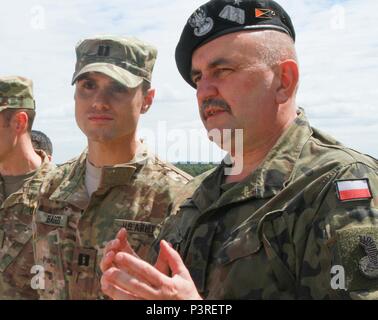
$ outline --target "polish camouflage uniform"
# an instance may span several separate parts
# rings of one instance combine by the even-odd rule
[[[327,299],[348,298],[361,299],[378,298],[378,227],[378,188],[377,161],[343,146],[332,138],[310,127],[302,110],[295,121],[280,138],[260,166],[240,183],[224,184],[225,162],[213,171],[195,179],[196,183],[203,182],[190,198],[181,205],[181,210],[164,225],[159,237],[171,242],[178,250],[190,272],[201,295],[208,299]],[[229,33],[251,30],[273,30],[284,33],[295,42],[295,31],[289,15],[279,4],[271,0],[246,0],[233,2],[228,0],[211,0],[196,10],[185,26],[176,49],[176,61],[179,72],[189,85],[197,88],[191,77],[191,61],[193,52],[204,44]],[[158,244],[156,240],[150,259],[155,261]]]
[[[32,177],[27,180],[21,189],[6,197],[5,193],[4,182],[0,174],[0,300],[23,299],[38,299],[38,294],[31,286],[31,280],[33,276],[31,269],[34,263],[31,239],[32,235],[32,230],[31,226],[33,209],[36,207],[36,200],[42,180],[47,173],[54,167],[50,162],[46,154],[42,151],[36,151],[42,160],[42,164]],[[0,112],[6,109],[35,109],[32,92],[32,81],[19,77],[8,77],[6,78],[0,78]]]
[[[302,110],[295,122],[278,141],[265,160],[249,177],[237,184],[223,184],[224,164],[196,179],[203,180],[201,185],[181,207],[179,212],[168,220],[159,237],[172,243],[179,252],[189,270],[201,295],[208,299],[312,299],[365,298],[378,299],[378,249],[378,173],[376,160],[345,147],[330,137],[310,127]],[[338,187],[342,181],[365,181],[371,196],[362,194],[360,199],[342,198]],[[156,259],[159,241],[155,242],[151,260]],[[370,261],[368,268],[364,267],[364,261]],[[346,290],[340,289],[344,280]]]
[[[89,197],[85,184],[85,177],[87,152],[83,153],[80,157],[63,165],[50,175],[42,187],[39,206],[34,215],[35,251],[36,264],[43,266],[45,270],[45,290],[39,290],[41,299],[100,299],[105,298],[101,291],[100,284],[101,272],[99,266],[105,245],[116,237],[117,232],[124,226],[128,232],[131,245],[140,256],[146,257],[157,230],[156,225],[169,215],[175,212],[175,198],[187,198],[182,193],[189,194],[185,185],[192,177],[152,155],[145,148],[140,149],[135,162],[102,168],[102,174],[99,189]],[[144,80],[149,81],[156,56],[156,50],[135,39],[124,39],[108,36],[84,40],[77,48],[78,60],[73,82],[81,75],[87,72],[100,72],[109,76],[128,87],[136,87]]]

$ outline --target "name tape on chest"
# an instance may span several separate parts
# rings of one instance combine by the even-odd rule
[[[368,200],[372,198],[372,193],[370,188],[368,179],[360,179],[358,180],[350,180],[336,181],[336,189],[338,197],[340,201],[351,201],[364,200]]]
[[[67,216],[48,213],[38,210],[36,216],[36,222],[52,226],[61,227],[65,227],[67,226],[68,218]]]
[[[157,226],[157,225],[152,223],[139,221],[130,220],[116,219],[114,221],[117,227],[124,228],[130,233],[143,234],[148,234],[146,235],[152,236]]]

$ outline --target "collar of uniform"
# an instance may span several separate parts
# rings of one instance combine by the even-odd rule
[[[11,195],[6,199],[4,199],[3,184],[2,178],[0,181],[0,189],[1,193],[0,198],[0,203],[2,208],[17,204],[22,203],[26,205],[32,205],[32,201],[36,199],[35,195],[37,195],[38,191],[43,179],[47,172],[54,168],[54,165],[50,161],[46,153],[42,150],[35,150],[37,154],[41,157],[42,162],[40,167],[36,170],[35,174],[26,181],[21,189],[17,191]],[[1,197],[3,197],[3,202],[1,201]]]
[[[151,155],[146,144],[141,140],[137,148],[136,153],[133,159],[127,163],[110,166],[106,166],[102,168],[101,180],[97,193],[106,192],[110,188],[124,185],[130,182],[134,174],[138,173],[151,157]]]
[[[130,182],[134,174],[141,165],[137,164],[123,164],[119,165],[104,167],[102,170],[101,180],[97,193],[106,192],[110,188],[118,186],[124,185]]]
[[[296,162],[299,157],[304,145],[312,135],[312,130],[304,113],[304,109],[298,109],[298,116],[293,123],[279,139],[274,147],[270,151],[262,164],[248,177],[242,182],[237,184],[229,190],[220,195],[220,188],[223,178],[225,165],[224,161],[217,169],[204,180],[193,196],[193,200],[201,211],[209,210],[229,204],[246,200],[250,198],[268,198],[273,196],[285,187],[285,183],[289,181]]]
[[[75,162],[70,174],[66,176],[58,188],[52,194],[49,199],[56,201],[65,201],[78,207],[83,210],[87,207],[90,199],[85,186],[85,181],[86,161],[88,154],[88,150],[86,149]],[[134,163],[121,164],[113,166],[104,167],[102,170],[102,176],[98,191],[95,192],[101,194],[116,186],[124,185],[130,181],[134,174],[139,171],[151,156],[145,143],[141,143],[141,147],[138,147],[136,155],[132,161]]]
[[[37,154],[41,157],[42,161],[41,165],[36,172],[34,176],[30,179],[28,183],[25,183],[22,190],[23,196],[23,202],[26,203],[35,198],[30,195],[35,196],[38,192],[43,180],[48,172],[52,170],[55,166],[49,159],[47,154],[42,150],[35,150]]]

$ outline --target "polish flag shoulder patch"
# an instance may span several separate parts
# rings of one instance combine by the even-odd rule
[[[368,179],[360,179],[356,180],[342,180],[336,181],[336,189],[338,197],[340,201],[346,201],[367,200],[372,199],[372,193],[370,188]]]

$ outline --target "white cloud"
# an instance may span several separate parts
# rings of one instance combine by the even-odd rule
[[[34,2],[22,0],[3,3],[0,24],[1,49],[0,54],[0,74],[20,74],[34,79],[38,113],[36,128],[46,132],[52,138],[55,149],[55,160],[60,163],[78,154],[86,146],[86,139],[77,127],[74,118],[73,89],[70,84],[75,62],[74,48],[79,39],[97,34],[133,35],[155,44],[160,51],[154,73],[153,80],[158,96],[152,109],[141,121],[141,128],[156,130],[158,119],[167,119],[171,128],[201,128],[194,92],[182,79],[177,71],[174,59],[174,50],[184,24],[191,13],[205,1],[191,0],[178,0],[169,2],[161,0],[149,0],[142,2],[127,0],[80,0],[41,0]],[[305,108],[313,125],[336,136],[341,141],[366,153],[378,156],[378,115],[377,110],[378,92],[376,88],[378,69],[378,25],[373,14],[378,8],[378,2],[374,0],[357,1],[301,0],[277,0],[291,14],[297,33],[297,45],[302,75],[298,103]]]

